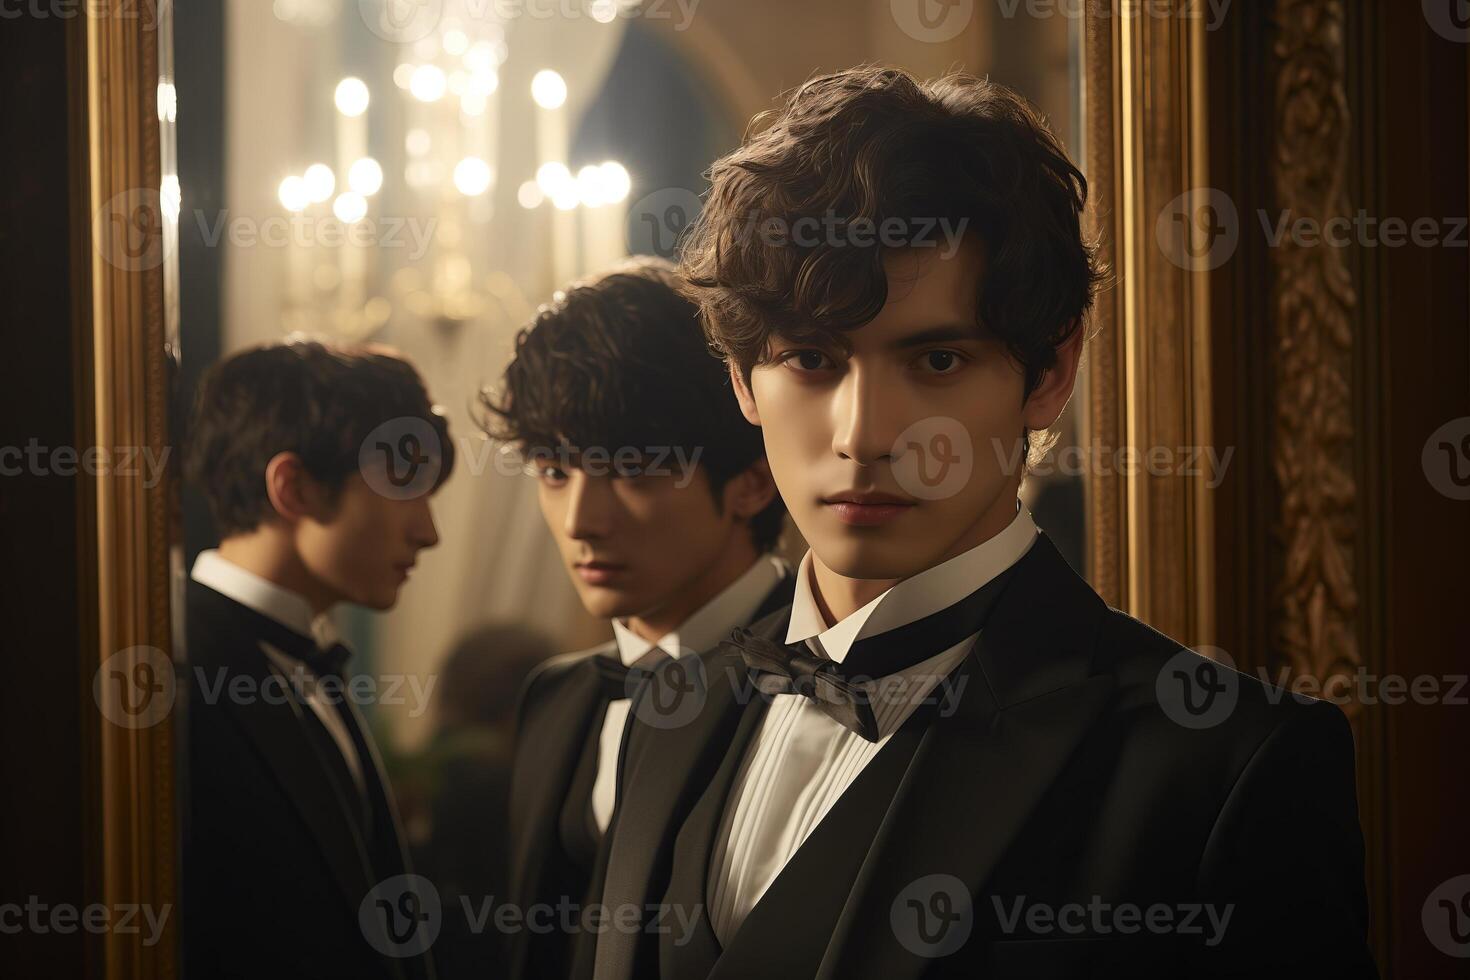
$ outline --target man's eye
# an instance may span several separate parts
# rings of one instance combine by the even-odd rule
[[[806,372],[824,370],[835,366],[829,357],[820,350],[812,349],[802,349],[787,352],[782,358],[783,362],[800,371]]]
[[[926,372],[939,375],[945,375],[953,373],[959,369],[964,363],[963,355],[956,351],[943,349],[927,352],[919,357],[919,364]]]
[[[559,485],[567,480],[567,474],[558,467],[544,465],[540,465],[534,468],[535,476],[544,483],[555,485]]]

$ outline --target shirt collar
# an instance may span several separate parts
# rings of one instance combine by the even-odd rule
[[[787,563],[772,555],[765,555],[758,559],[738,578],[675,628],[653,643],[639,636],[618,619],[612,621],[619,657],[625,665],[631,666],[656,647],[676,659],[684,653],[710,649],[726,638],[734,627],[746,625],[767,595],[788,571]]]
[[[1018,502],[1016,516],[1003,531],[966,552],[899,582],[868,603],[829,628],[817,604],[812,587],[812,553],[809,549],[799,565],[786,644],[806,641],[819,653],[841,663],[855,641],[883,633],[947,608],[978,589],[1017,562],[1030,548],[1039,532],[1028,510]]]
[[[215,549],[207,549],[199,554],[191,570],[192,579],[303,636],[311,637],[319,646],[328,647],[340,640],[331,616],[313,614],[310,604],[301,596],[243,568],[225,558]]]

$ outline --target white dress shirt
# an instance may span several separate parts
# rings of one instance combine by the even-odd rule
[[[735,627],[749,625],[750,619],[767,595],[786,573],[789,566],[778,557],[767,555],[757,560],[738,578],[678,626],[654,643],[642,638],[617,619],[612,622],[619,659],[627,666],[632,666],[656,648],[674,658],[712,648],[727,638]],[[630,698],[622,698],[608,703],[600,734],[596,775],[592,795],[592,807],[599,831],[606,831],[616,799],[617,759],[631,704]]]
[[[191,578],[289,629],[294,632],[311,638],[321,647],[326,648],[339,641],[335,625],[328,615],[314,615],[308,602],[300,596],[231,562],[214,549],[200,552],[191,571]],[[340,750],[359,792],[366,793],[366,784],[359,755],[341,715],[317,695],[314,676],[308,667],[267,642],[261,641],[260,646],[270,661],[273,670],[283,683],[290,685],[293,672],[299,671],[306,682],[302,685],[305,702],[327,730]]]
[[[810,700],[798,694],[775,694],[746,752],[728,798],[711,860],[706,897],[714,933],[727,946],[746,917],[803,842],[891,736],[966,657],[978,633],[910,668],[874,682],[871,701],[879,728],[880,740],[871,743],[826,715]],[[809,550],[800,563],[786,644],[805,641],[814,654],[842,663],[856,640],[885,633],[953,605],[1016,563],[1033,544],[1038,531],[1028,511],[1020,507],[1008,528],[983,543],[943,563],[904,580],[830,627],[817,606],[812,585],[812,555]]]

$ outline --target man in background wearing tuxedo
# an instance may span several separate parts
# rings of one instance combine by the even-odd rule
[[[511,801],[512,888],[508,896],[523,923],[512,937],[511,977],[564,978],[579,959],[588,970],[598,923],[586,900],[596,895],[604,831],[614,811],[616,763],[633,693],[648,670],[715,645],[731,631],[790,603],[793,582],[786,565],[774,556],[785,512],[765,462],[759,430],[741,417],[719,360],[709,354],[694,307],[678,294],[672,266],[661,260],[644,258],[569,291],[521,333],[501,391],[484,396],[491,434],[517,447],[536,477],[542,513],[586,609],[610,620],[615,639],[590,650],[551,659],[527,680],[519,706]]]
[[[447,429],[411,364],[383,349],[342,349],[302,342],[248,349],[215,365],[203,378],[189,440],[187,470],[209,502],[222,542],[197,557],[187,591],[188,779],[184,853],[184,960],[186,976],[203,978],[338,977],[428,980],[434,969],[410,917],[417,904],[392,796],[370,733],[343,679],[348,652],[324,614],[340,601],[385,611],[393,606],[419,551],[438,543],[428,498],[449,475],[454,457]]]
[[[685,252],[684,271],[747,419],[761,426],[772,473],[809,550],[799,567],[794,603],[674,673],[658,669],[639,694],[626,742],[602,900],[610,910],[641,910],[643,927],[605,930],[595,948],[596,979],[822,978],[1371,975],[1350,728],[1336,706],[1285,696],[1194,654],[1106,604],[1068,565],[1017,500],[1029,448],[1057,420],[1072,392],[1099,270],[1079,227],[1087,184],[1031,106],[1001,85],[959,75],[924,84],[902,71],[871,67],[816,78],[797,90],[771,124],[714,167],[707,203]]]

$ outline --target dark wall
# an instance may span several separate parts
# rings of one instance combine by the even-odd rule
[[[214,217],[224,211],[224,131],[225,117],[223,0],[195,0],[174,6],[175,72],[178,97],[177,151],[183,214],[188,215],[198,211]],[[202,370],[219,359],[221,351],[222,248],[207,246],[199,220],[180,221],[179,262],[180,280],[180,424],[192,400]],[[191,485],[181,491],[186,549],[185,568],[191,567],[197,551],[215,544],[215,533],[205,502]],[[182,424],[172,430],[183,435]]]
[[[6,799],[0,843],[0,902],[84,905],[87,856],[77,844],[88,838],[86,787],[94,782],[83,730],[90,704],[83,704],[83,611],[95,604],[79,582],[77,553],[83,501],[77,477],[55,475],[50,464],[28,465],[12,449],[77,447],[79,366],[73,328],[73,295],[86,287],[85,270],[72,262],[72,182],[77,149],[72,136],[72,73],[68,66],[68,31],[83,26],[73,18],[22,16],[0,21],[0,91],[7,93],[0,119],[0,281],[4,285],[0,329],[6,355],[0,358],[0,497],[0,620],[5,624],[0,654],[8,670],[0,688],[0,780]],[[78,937],[25,929],[0,941],[0,976],[87,976],[89,946]]]

